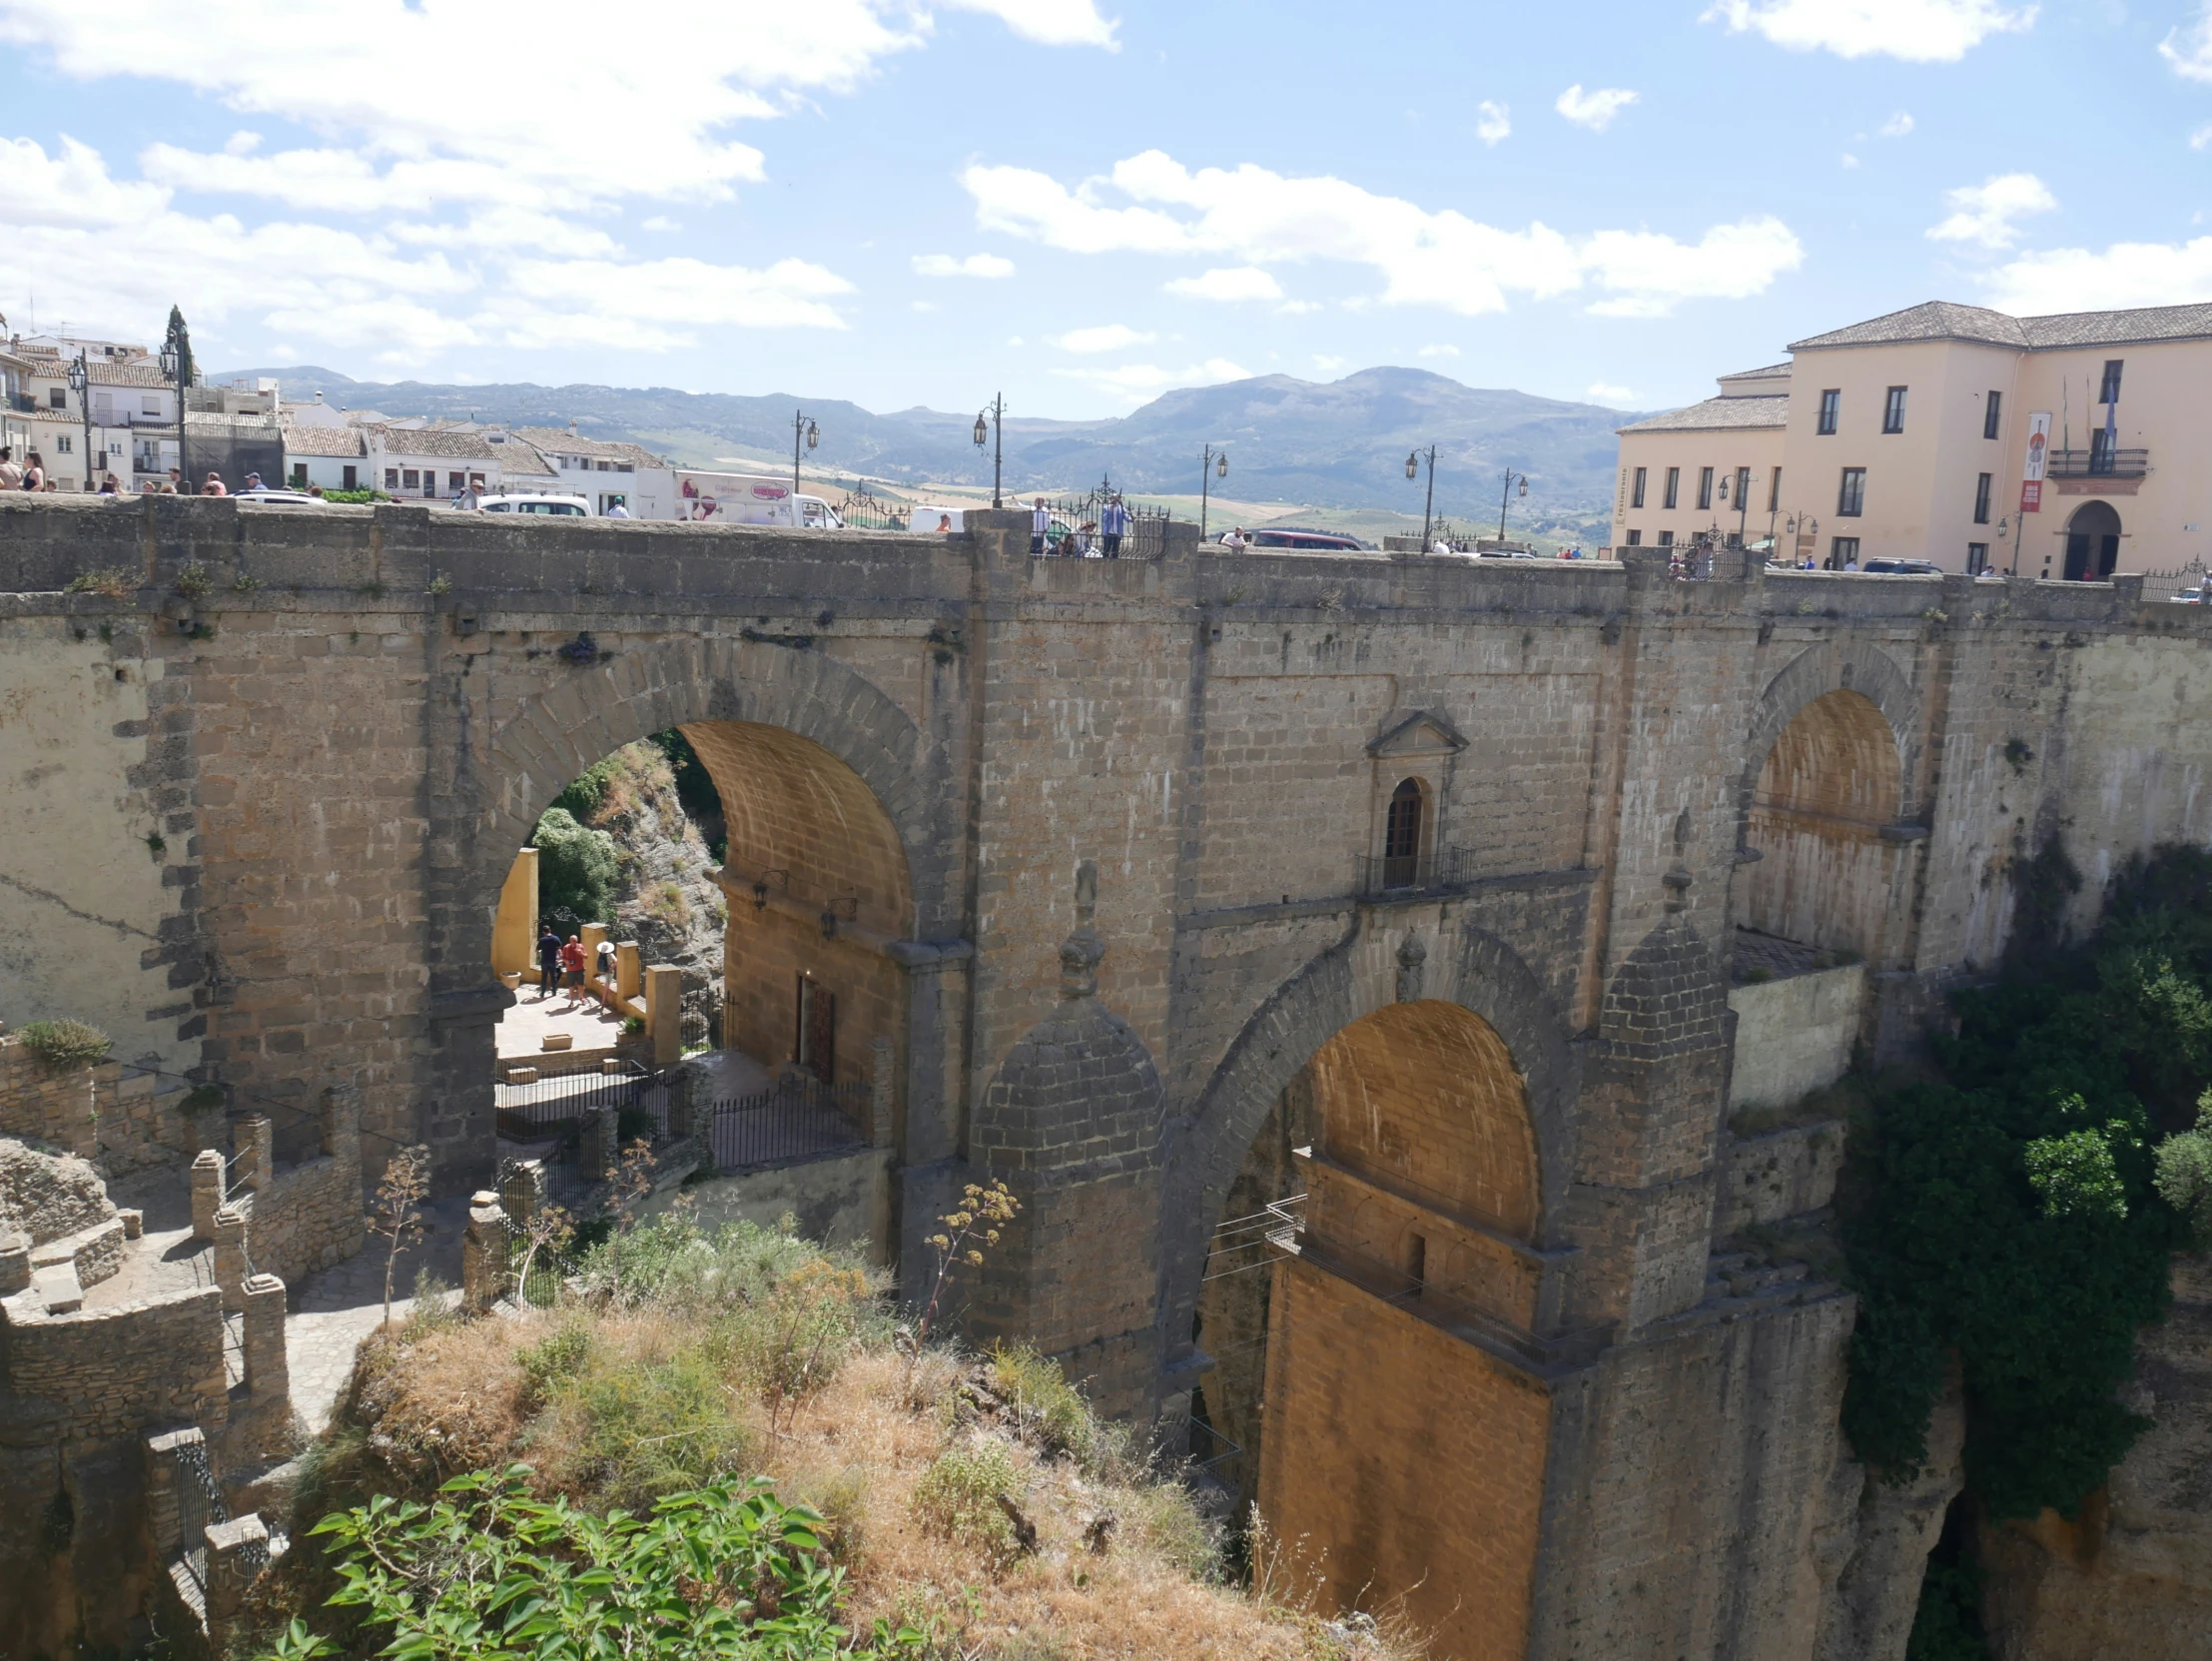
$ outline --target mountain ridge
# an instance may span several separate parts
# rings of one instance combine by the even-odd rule
[[[1609,519],[1617,445],[1613,430],[1637,415],[1504,389],[1478,389],[1426,370],[1379,365],[1323,384],[1281,374],[1167,392],[1125,415],[1074,420],[1009,415],[1006,422],[1006,486],[1013,491],[1080,489],[1106,475],[1131,492],[1192,494],[1204,444],[1230,451],[1234,494],[1335,508],[1421,510],[1428,444],[1437,445],[1436,506],[1440,514],[1485,517],[1496,508],[1508,466],[1529,476],[1529,495],[1515,504],[1516,523],[1593,537]],[[765,459],[789,452],[792,414],[802,407],[822,430],[809,467],[874,476],[896,483],[990,483],[991,460],[971,442],[972,416],[918,406],[883,415],[847,401],[595,385],[372,383],[304,365],[233,372],[213,379],[276,378],[287,402],[324,401],[398,416],[477,417],[518,425],[577,425],[588,436],[642,442],[684,464],[710,466],[735,451]],[[1407,451],[1423,451],[1422,478],[1404,478]]]

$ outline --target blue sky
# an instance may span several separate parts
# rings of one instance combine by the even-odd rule
[[[178,302],[210,367],[314,362],[365,379],[591,381],[970,410],[1003,386],[1014,411],[1067,417],[1120,413],[1170,387],[1276,372],[1321,380],[1380,363],[1426,366],[1469,383],[1651,409],[1703,397],[1715,374],[1776,360],[1788,340],[1935,297],[2031,312],[2212,298],[2212,4],[2204,0],[1663,0],[1613,5],[963,0],[926,9],[894,0],[632,0],[623,7],[404,0],[0,0],[0,308],[12,325],[148,340]]]

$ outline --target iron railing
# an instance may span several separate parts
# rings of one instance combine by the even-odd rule
[[[1158,559],[1164,552],[1169,511],[1165,506],[1132,502],[1106,478],[1102,478],[1100,485],[1082,497],[1046,501],[1049,519],[1042,552],[1048,556]],[[1117,500],[1128,517],[1128,526],[1109,548],[1105,530],[1108,505]],[[1012,507],[1034,506],[1035,497],[1028,502],[1009,500]]]
[[[693,1107],[693,1124],[705,1127],[714,1168],[729,1172],[844,1153],[868,1145],[866,1126],[873,1099],[871,1084],[825,1086],[811,1079],[786,1079],[765,1092],[744,1098]]]
[[[2185,595],[2190,596],[2188,603],[2205,603],[2203,596],[2209,573],[2205,562],[2199,558],[2170,571],[2144,573],[2142,595],[2144,601],[2163,602],[2180,600]]]
[[[839,518],[846,527],[904,531],[909,528],[911,508],[906,504],[885,501],[875,496],[863,486],[855,485],[834,507]]]
[[[2103,476],[2140,479],[2148,474],[2148,448],[2106,448],[2099,443],[2087,449],[2062,448],[2049,450],[2046,462],[2046,476],[2057,478],[2082,478]]]
[[[222,1492],[212,1473],[205,1444],[189,1443],[176,1449],[176,1486],[183,1564],[204,1597],[207,1584],[207,1527],[230,1521]]]
[[[1365,897],[1455,887],[1472,880],[1476,870],[1478,849],[1448,845],[1407,856],[1385,855],[1358,855],[1356,862],[1356,894]]]

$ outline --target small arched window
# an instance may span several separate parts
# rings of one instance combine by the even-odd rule
[[[1384,839],[1384,886],[1388,888],[1412,887],[1418,885],[1422,829],[1423,791],[1418,781],[1407,777],[1395,787],[1388,806]]]

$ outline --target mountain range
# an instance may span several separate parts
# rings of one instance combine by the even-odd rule
[[[1637,416],[1601,407],[1470,387],[1428,371],[1380,366],[1323,385],[1277,375],[1169,392],[1124,416],[1080,421],[1011,416],[1005,422],[1005,482],[1010,492],[1084,490],[1104,476],[1133,493],[1194,495],[1204,445],[1230,453],[1230,476],[1213,487],[1243,501],[1276,500],[1336,509],[1422,510],[1427,446],[1436,445],[1436,511],[1483,521],[1497,510],[1506,467],[1528,474],[1528,495],[1514,498],[1514,526],[1593,538],[1610,518],[1619,425]],[[357,381],[327,369],[293,366],[232,372],[212,379],[275,378],[288,404],[313,400],[399,416],[472,417],[515,425],[577,425],[588,436],[637,442],[689,465],[712,466],[735,454],[767,459],[790,454],[793,415],[802,408],[820,429],[820,447],[807,456],[809,471],[853,473],[892,482],[991,483],[991,456],[973,443],[974,415],[918,408],[879,415],[847,402],[594,386],[386,384]],[[1422,449],[1424,478],[1405,478],[1407,454]]]

